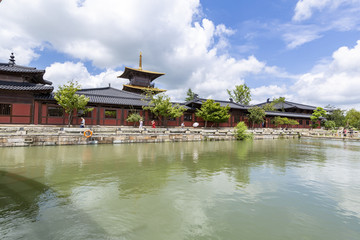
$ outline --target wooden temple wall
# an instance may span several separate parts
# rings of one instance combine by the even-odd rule
[[[10,115],[0,115],[0,124],[24,124],[57,125],[68,125],[68,115],[63,112],[58,116],[54,116],[54,110],[62,111],[60,107],[55,103],[34,101],[30,96],[15,96],[11,97],[7,96],[5,97],[0,97],[0,103],[4,104],[8,103],[11,104],[11,111]],[[94,126],[98,125],[113,126],[134,126],[133,122],[126,121],[127,117],[133,112],[135,111],[144,117],[144,126],[151,126],[151,121],[154,120],[157,127],[161,125],[158,119],[154,119],[150,112],[139,109],[135,109],[127,107],[101,106],[88,106],[94,108],[93,111],[85,116],[86,125],[90,125]],[[179,127],[183,121],[186,127],[192,127],[194,122],[199,123],[199,127],[205,127],[205,121],[199,117],[196,116],[194,112],[186,112],[187,118],[184,115],[176,119],[170,119],[166,122],[168,127]],[[235,127],[239,121],[244,121],[251,129],[252,125],[249,123],[245,113],[238,110],[232,112],[228,122],[215,124],[217,123],[208,122],[206,127]],[[266,117],[266,118],[263,124],[254,124],[255,129],[264,127],[269,128],[311,128],[311,122],[309,119],[293,118],[292,119],[296,120],[301,124],[292,126],[275,126],[272,122],[273,117]],[[75,111],[71,125],[80,125],[81,119]],[[110,117],[105,114],[106,110],[114,114]],[[134,124],[138,126],[139,123]]]

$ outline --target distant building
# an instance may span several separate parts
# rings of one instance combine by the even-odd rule
[[[22,66],[15,64],[15,58],[12,53],[8,63],[0,63],[0,124],[31,124],[54,125],[64,125],[68,124],[68,119],[67,115],[64,111],[57,103],[53,95],[53,87],[51,82],[43,79],[45,71],[34,68]],[[153,81],[164,74],[160,73],[142,70],[142,57],[140,54],[139,68],[137,69],[126,67],[122,75],[118,77],[129,79],[129,83],[124,85],[122,90],[117,89],[110,86],[106,87],[83,89],[77,92],[77,93],[90,98],[88,106],[95,109],[85,114],[80,112],[76,113],[71,124],[76,125],[80,125],[80,117],[83,116],[86,120],[86,125],[131,126],[134,124],[126,121],[129,115],[136,112],[143,116],[144,120],[144,126],[151,125],[151,120],[159,120],[150,112],[142,109],[147,103],[144,99],[143,93],[150,91],[156,94],[167,90],[155,88]],[[285,126],[288,127],[311,128],[310,116],[317,107],[285,101],[283,104],[273,106],[280,111],[266,112],[266,118],[263,124],[254,125],[257,127],[275,127],[272,121],[274,117],[279,116],[297,120],[300,124],[297,126]],[[181,104],[188,109],[180,118],[167,120],[168,126],[179,126],[183,121],[186,127],[192,126],[194,122],[198,122],[200,127],[204,126],[204,120],[196,116],[195,113],[207,99],[200,98],[197,96],[192,100]],[[230,98],[229,101],[221,100],[214,100],[222,106],[230,105],[230,116],[227,122],[218,124],[215,126],[224,127],[234,127],[239,121],[243,121],[249,125],[247,117],[248,109],[252,106],[247,106],[236,103]],[[256,106],[262,106],[270,102],[264,102]],[[211,126],[212,122],[207,125]]]
[[[153,81],[157,78],[165,74],[156,72],[148,71],[142,69],[142,55],[140,51],[139,68],[137,69],[126,67],[122,75],[118,76],[118,78],[122,78],[129,79],[129,83],[124,85],[123,86],[123,90],[136,93],[142,94],[147,92],[151,92],[156,94],[161,92],[165,92],[166,90],[155,88]]]

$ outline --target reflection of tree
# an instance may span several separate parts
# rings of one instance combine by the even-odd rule
[[[19,175],[4,171],[0,171],[0,214],[2,211],[7,212],[12,212],[17,213],[21,212],[22,216],[28,217],[35,218],[38,212],[38,207],[37,203],[39,196],[48,190],[48,187],[40,183],[28,178]]]

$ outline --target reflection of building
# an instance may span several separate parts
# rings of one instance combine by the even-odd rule
[[[5,124],[40,124],[63,125],[67,124],[68,119],[62,108],[58,105],[53,97],[53,87],[51,82],[43,79],[44,70],[16,65],[15,60],[12,54],[9,63],[0,63],[0,123]],[[129,115],[136,112],[143,116],[144,120],[144,125],[150,125],[151,120],[157,120],[150,112],[142,110],[142,106],[147,104],[142,93],[149,91],[156,93],[164,92],[165,90],[155,88],[153,81],[164,74],[155,72],[146,71],[142,69],[141,55],[138,69],[126,67],[123,73],[120,77],[129,79],[129,83],[123,86],[123,90],[115,89],[110,86],[101,88],[81,89],[78,93],[90,98],[88,105],[95,109],[85,115],[86,125],[96,125],[131,126],[134,124],[126,121]],[[275,105],[275,107],[284,111],[272,112],[266,112],[266,120],[263,125],[266,127],[275,127],[271,121],[276,116],[286,117],[297,120],[300,124],[293,127],[308,128],[311,126],[310,115],[316,107],[300,104],[285,101],[282,106]],[[196,97],[193,100],[183,103],[187,110],[184,115],[176,119],[168,119],[168,126],[180,126],[181,122],[184,122],[186,127],[192,126],[193,122],[198,122],[200,127],[204,125],[204,121],[200,118],[195,116],[196,109],[200,108],[205,99]],[[230,99],[229,101],[214,100],[222,106],[229,105],[231,116],[227,122],[216,125],[222,127],[234,127],[240,121],[248,122],[247,117],[249,106],[245,106],[234,102]],[[78,125],[80,122],[80,113],[77,113],[73,120],[72,124]],[[261,124],[254,126],[261,127]]]

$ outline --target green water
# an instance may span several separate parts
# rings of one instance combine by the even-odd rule
[[[297,140],[266,140],[250,142],[204,142],[77,146],[16,148],[0,148],[0,239],[137,239],[141,240],[214,239],[257,239],[262,240],[297,239],[360,240],[360,142]]]

